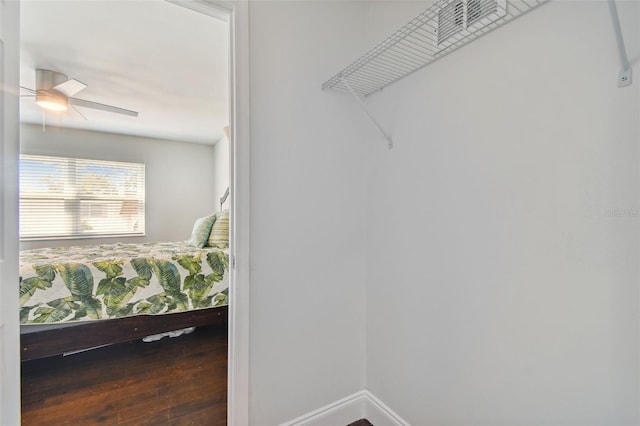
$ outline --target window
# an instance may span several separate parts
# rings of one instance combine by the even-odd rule
[[[20,155],[20,240],[30,240],[54,238],[78,238],[135,235],[145,235],[145,164],[102,161],[57,157]]]

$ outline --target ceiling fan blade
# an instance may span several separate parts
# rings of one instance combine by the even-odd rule
[[[53,89],[64,94],[65,96],[70,97],[76,94],[87,87],[87,85],[77,80],[73,79],[69,79],[53,87]]]
[[[136,117],[138,116],[138,112],[121,108],[116,107],[109,105],[99,103],[75,98],[69,98],[69,103],[76,106],[89,108],[126,115]]]

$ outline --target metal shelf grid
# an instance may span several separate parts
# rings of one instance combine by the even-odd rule
[[[335,75],[322,85],[322,89],[332,89],[348,91],[365,97],[379,91],[400,79],[420,69],[510,21],[550,0],[439,0],[367,53]]]

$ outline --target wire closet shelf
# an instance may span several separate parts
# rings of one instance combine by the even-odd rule
[[[550,0],[439,0],[367,53],[335,75],[322,85],[322,89],[333,89],[346,91],[366,97],[385,88],[396,81],[441,58],[487,33],[545,3]]]

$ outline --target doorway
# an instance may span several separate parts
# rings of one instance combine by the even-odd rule
[[[235,424],[245,424],[246,415],[248,356],[247,320],[234,321],[241,311],[239,301],[248,302],[248,289],[238,292],[235,285],[236,280],[248,280],[248,262],[243,262],[248,255],[248,227],[238,227],[243,223],[248,224],[248,210],[238,209],[239,204],[248,205],[248,121],[241,124],[241,118],[248,118],[248,99],[246,66],[248,62],[247,39],[246,5],[235,5],[227,11],[231,19],[231,81],[230,109],[231,139],[230,154],[234,160],[231,165],[231,201],[236,212],[231,219],[231,235],[232,245],[231,262],[234,267],[230,270],[232,277],[230,313],[230,354],[240,354],[238,363],[235,356],[230,357],[229,389],[230,419],[236,418]],[[14,141],[6,136],[17,133],[16,126],[8,124],[15,119],[15,111],[5,107],[4,118],[6,123],[3,141],[3,207],[3,223],[2,244],[4,256],[3,282],[11,282],[17,277],[10,265],[16,265],[17,236],[15,232],[17,197],[15,174],[17,159]],[[15,373],[18,362],[12,349],[16,346],[15,319],[7,316],[16,309],[3,309],[10,306],[9,299],[18,296],[4,285],[1,296],[3,311],[7,317],[3,317],[2,341],[3,353],[2,363],[6,366],[12,366]],[[7,47],[16,42],[17,32],[7,24],[13,14],[14,21],[18,11],[10,2],[4,2],[2,13],[3,58],[7,64],[3,78],[6,87],[17,85],[17,77],[11,74],[12,63],[19,55]],[[2,369],[3,405],[0,417],[3,423],[12,424],[17,417],[16,408],[16,399],[11,397],[11,388],[16,378],[7,367]],[[10,93],[2,99],[8,104],[15,102],[15,94]],[[196,9],[201,8],[204,2],[192,2]],[[220,7],[212,6],[216,11],[220,14]],[[238,142],[246,141],[238,148]],[[234,293],[240,293],[239,297],[234,297]]]

